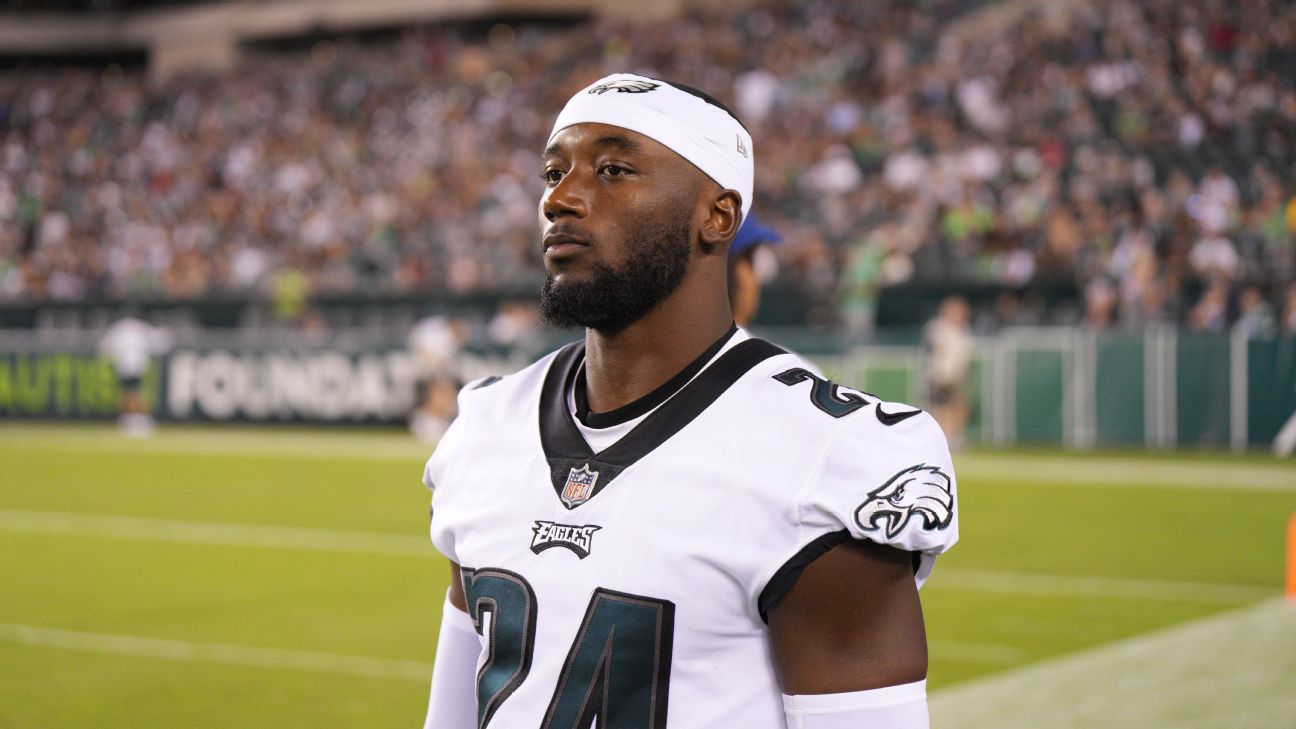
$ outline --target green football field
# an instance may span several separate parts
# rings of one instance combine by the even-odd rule
[[[152,440],[123,440],[108,426],[8,424],[0,430],[0,728],[105,727],[421,727],[447,570],[426,540],[428,496],[418,480],[429,449],[397,431],[164,427]],[[1180,645],[1186,663],[1203,655],[1224,673],[1234,630],[1250,637],[1246,663],[1262,668],[1244,703],[1262,712],[1292,705],[1279,686],[1296,687],[1294,608],[1281,604],[1285,523],[1296,508],[1296,465],[1264,457],[977,452],[958,455],[962,541],[938,566],[923,595],[930,642],[934,727],[969,726],[974,704],[987,717],[1012,713],[994,702],[1015,702],[1013,677],[1024,676],[1036,694],[1055,686],[1085,693],[1091,704],[1113,685],[1159,674]],[[1121,709],[1094,707],[1110,720]],[[1216,700],[1194,688],[1199,701]]]

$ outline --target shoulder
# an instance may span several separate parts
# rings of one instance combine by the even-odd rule
[[[935,557],[957,542],[956,482],[946,439],[934,419],[922,409],[834,382],[796,354],[784,353],[764,361],[744,378],[735,407],[742,408],[733,420],[743,440],[757,444],[744,451],[743,471],[754,474],[762,496],[779,513],[763,536],[768,558],[756,569],[753,594],[759,614],[764,617],[806,567],[837,545],[857,539],[911,553],[919,585],[930,571]]]
[[[778,354],[752,368],[748,378],[749,394],[759,395],[765,409],[773,410],[776,416],[805,421],[820,437],[826,433],[835,439],[843,433],[866,437],[904,433],[907,438],[915,437],[915,432],[927,430],[910,423],[907,427],[892,430],[906,421],[924,422],[931,420],[918,417],[926,414],[920,408],[902,403],[887,401],[873,394],[833,380],[831,374],[825,374],[813,363],[797,354],[780,350]]]
[[[568,352],[573,344],[548,354],[523,369],[509,374],[487,376],[468,382],[458,393],[459,418],[471,420],[512,413],[515,418],[519,403],[538,396],[550,367],[556,358]]]
[[[942,552],[957,540],[956,487],[953,465],[944,433],[934,419],[920,408],[900,402],[890,402],[866,392],[838,384],[812,370],[810,365],[795,355],[774,357],[759,369],[764,381],[759,386],[765,408],[782,424],[779,437],[787,444],[810,441],[804,452],[815,453],[813,461],[804,463],[805,479],[798,495],[798,513],[804,527],[816,532],[848,531],[851,536],[911,551]]]
[[[423,481],[432,490],[439,484],[447,483],[456,463],[472,460],[497,449],[499,444],[511,434],[515,438],[524,438],[538,430],[538,403],[545,378],[554,360],[569,349],[565,348],[547,355],[521,370],[507,375],[482,377],[466,384],[457,395],[458,413],[426,464]]]
[[[843,527],[853,537],[915,552],[940,553],[951,547],[958,538],[956,477],[946,439],[937,422],[927,413],[907,405],[882,401],[873,402],[855,422],[845,425],[835,434],[805,491],[802,506],[805,513]]]

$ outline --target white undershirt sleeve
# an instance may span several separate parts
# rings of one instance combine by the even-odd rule
[[[789,729],[930,729],[926,697],[926,680],[912,683],[859,692],[815,695],[783,695],[783,701]]]
[[[468,614],[450,603],[448,593],[444,606],[431,684],[428,711],[424,729],[473,729],[477,726],[476,682],[477,663],[482,649],[481,641]]]

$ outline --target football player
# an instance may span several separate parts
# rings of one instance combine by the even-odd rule
[[[753,139],[730,111],[700,91],[656,79],[617,73],[580,90],[560,112],[541,160],[546,189],[538,207],[545,266],[541,313],[553,325],[585,327],[584,337],[517,373],[471,383],[459,394],[459,414],[425,468],[424,482],[432,491],[431,541],[452,562],[426,722],[428,729],[642,729],[925,728],[927,651],[918,587],[957,537],[956,488],[946,441],[930,415],[824,381],[801,359],[734,326],[727,294],[727,250],[751,206]]]

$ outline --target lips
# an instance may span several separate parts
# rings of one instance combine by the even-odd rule
[[[543,238],[543,245],[545,257],[550,259],[563,258],[574,255],[590,246],[588,239],[568,230],[561,230],[556,228],[550,230]]]

